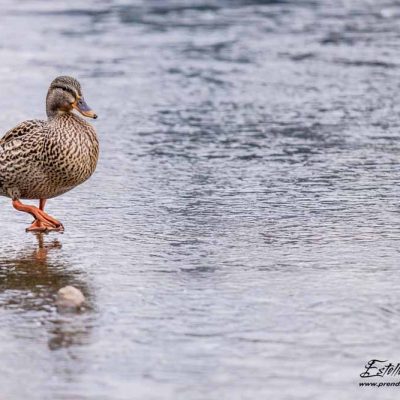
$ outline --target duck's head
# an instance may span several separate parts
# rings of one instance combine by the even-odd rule
[[[67,76],[60,76],[54,79],[49,88],[46,100],[46,109],[47,115],[50,119],[58,115],[71,112],[75,109],[85,116],[96,119],[97,115],[92,111],[85,101],[82,94],[80,83],[74,78]]]

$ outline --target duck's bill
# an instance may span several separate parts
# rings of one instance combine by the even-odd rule
[[[83,115],[87,117],[96,119],[98,117],[97,116],[94,111],[93,112],[82,97],[72,104],[72,107],[76,109],[78,111]]]

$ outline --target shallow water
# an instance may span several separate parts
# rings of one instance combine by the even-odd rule
[[[85,185],[48,203],[48,211],[64,222],[66,233],[43,235],[25,234],[28,217],[13,210],[8,199],[0,198],[0,398],[5,399],[261,399],[265,398],[294,399],[393,398],[396,388],[371,389],[357,387],[366,362],[374,357],[400,362],[397,340],[399,335],[400,166],[399,65],[400,9],[398,2],[357,0],[285,1],[75,1],[61,2],[1,1],[0,30],[0,107],[0,128],[4,132],[23,119],[44,117],[44,97],[50,81],[60,73],[80,78],[87,101],[100,116],[94,123],[100,137],[102,154],[96,174]],[[88,308],[79,314],[59,314],[54,306],[55,292],[66,284],[80,288],[88,298]]]

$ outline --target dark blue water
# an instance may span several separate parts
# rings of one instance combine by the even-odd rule
[[[101,141],[101,158],[95,176],[81,187],[48,203],[48,211],[65,223],[65,234],[34,235],[24,233],[30,218],[14,210],[7,198],[0,199],[0,398],[5,399],[61,400],[202,399],[336,399],[340,398],[395,399],[397,388],[359,388],[358,383],[366,362],[372,358],[400,362],[399,340],[400,154],[400,4],[395,1],[340,0],[302,1],[75,1],[62,2],[2,0],[0,19],[0,130],[4,132],[22,120],[45,116],[44,100],[48,85],[56,75],[69,74],[81,80],[87,101],[100,117],[94,123]],[[78,314],[58,314],[53,301],[58,288],[72,284],[85,292],[89,308]]]

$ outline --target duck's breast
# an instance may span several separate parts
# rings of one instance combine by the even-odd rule
[[[66,124],[63,124],[52,129],[45,144],[44,155],[44,161],[47,173],[49,177],[50,183],[57,195],[71,189],[87,180],[94,172],[97,164],[99,153],[99,146],[96,133],[92,126],[82,119],[76,116]],[[78,122],[75,118],[79,118]]]

